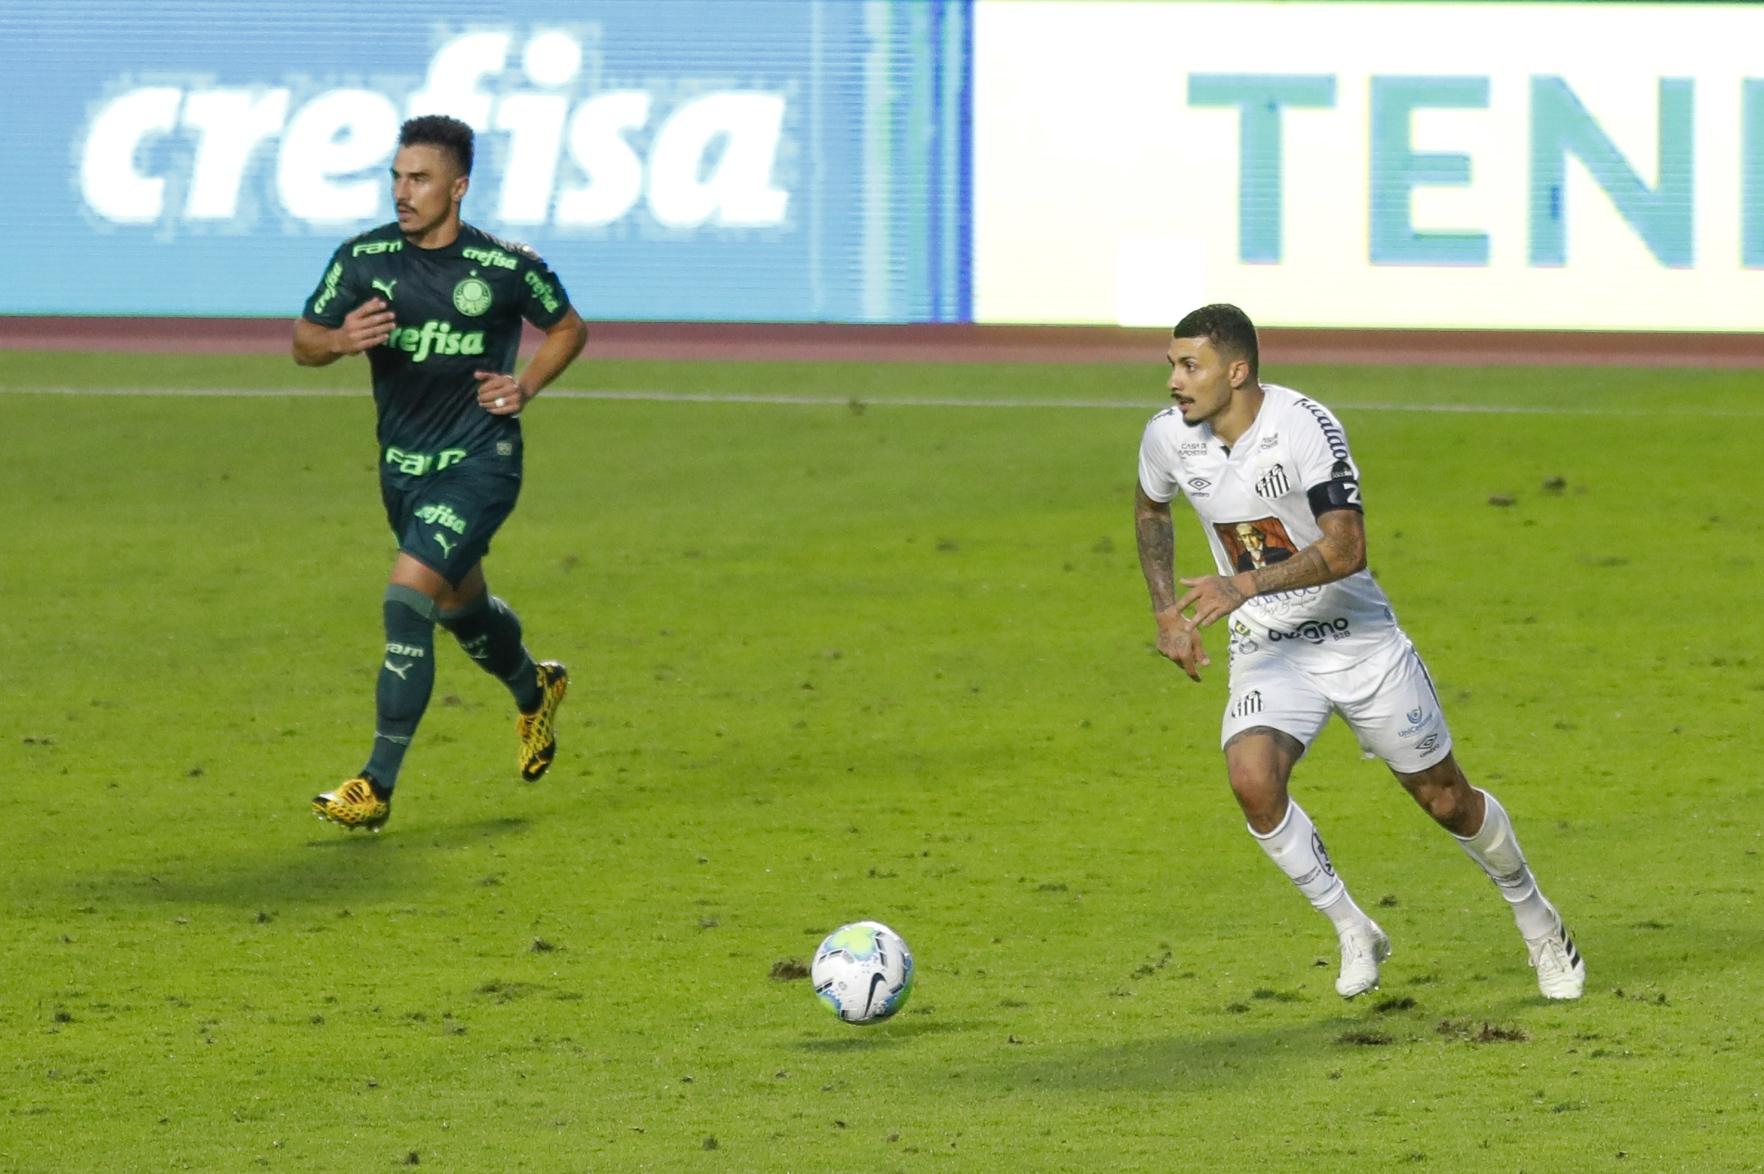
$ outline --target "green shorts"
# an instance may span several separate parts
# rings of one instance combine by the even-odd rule
[[[522,485],[519,464],[502,460],[466,461],[424,476],[410,476],[382,467],[381,488],[388,521],[402,552],[414,557],[456,586],[489,551],[491,539],[513,510]]]

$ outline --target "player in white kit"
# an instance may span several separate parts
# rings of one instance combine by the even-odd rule
[[[1586,967],[1560,917],[1534,880],[1506,812],[1491,794],[1470,785],[1456,762],[1437,691],[1380,587],[1367,570],[1359,475],[1339,421],[1322,405],[1290,389],[1259,381],[1256,329],[1240,308],[1220,304],[1197,308],[1176,325],[1168,354],[1172,406],[1151,418],[1141,443],[1135,517],[1139,552],[1157,624],[1157,649],[1195,680],[1210,662],[1199,629],[1228,621],[1230,691],[1221,736],[1231,786],[1256,841],[1335,928],[1340,942],[1339,994],[1348,999],[1375,987],[1390,939],[1352,900],[1311,820],[1287,791],[1290,772],[1333,712],[1341,713],[1367,751],[1382,759],[1423,809],[1456,838],[1508,900],[1545,998],[1574,999],[1583,993]],[[1202,521],[1218,573],[1176,580],[1170,500],[1184,496]]]

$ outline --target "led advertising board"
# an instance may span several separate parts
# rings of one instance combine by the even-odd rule
[[[749,319],[795,321],[941,321],[967,318],[964,78],[971,6],[961,2],[847,4],[844,0],[608,0],[574,5],[391,0],[369,6],[328,0],[114,4],[80,0],[13,0],[0,11],[0,41],[9,47],[0,96],[10,124],[0,138],[12,235],[0,314],[293,315],[341,238],[392,218],[387,173],[401,120],[417,113],[451,113],[472,123],[481,139],[465,218],[495,233],[534,245],[564,278],[585,316],[598,319]]]
[[[1134,3],[980,0],[975,13],[974,294],[978,321],[1167,325],[1197,303],[1234,300],[1263,322],[1282,326],[1756,331],[1764,299],[1764,6],[1716,4]]]

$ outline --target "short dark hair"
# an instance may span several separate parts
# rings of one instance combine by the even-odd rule
[[[474,155],[474,131],[470,125],[459,119],[444,115],[424,115],[407,120],[402,125],[398,142],[400,147],[419,145],[435,146],[451,153],[462,175],[470,176]]]
[[[1197,308],[1183,317],[1173,329],[1172,338],[1206,338],[1228,358],[1244,358],[1249,362],[1251,380],[1259,375],[1259,345],[1255,326],[1244,311],[1232,304],[1216,303]]]

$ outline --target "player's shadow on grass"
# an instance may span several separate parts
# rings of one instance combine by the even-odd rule
[[[407,832],[365,833],[322,827],[305,842],[305,847],[319,850],[359,848],[363,850],[377,849],[385,845],[396,845],[398,851],[410,846],[445,850],[467,846],[492,838],[500,838],[524,832],[533,821],[523,816],[501,816]]]
[[[1365,1022],[1333,1017],[1303,1025],[1288,1021],[1203,1035],[1189,1033],[1089,1049],[1066,1047],[1042,1053],[1031,1044],[1017,1063],[1002,1062],[988,1070],[989,1078],[1018,1088],[1028,1085],[1040,1090],[1109,1091],[1176,1091],[1220,1088],[1263,1081],[1273,1072],[1292,1067],[1331,1066],[1382,1048],[1403,1050],[1418,1033],[1412,1023],[1389,1023],[1376,1018]]]
[[[259,855],[230,861],[208,857],[163,861],[92,876],[77,883],[82,899],[96,897],[120,902],[218,905],[261,910],[313,905],[333,906],[361,900],[364,893],[400,893],[402,899],[427,888],[434,871],[428,860],[432,855],[524,833],[531,821],[522,817],[500,817],[375,835],[343,832],[289,843],[270,857]]]

